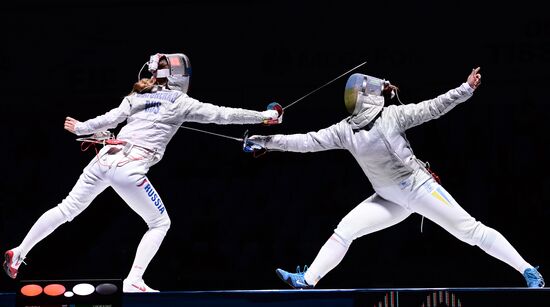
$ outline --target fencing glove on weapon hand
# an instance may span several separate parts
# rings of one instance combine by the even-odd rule
[[[263,122],[264,125],[271,125],[280,124],[282,123],[283,115],[284,111],[281,105],[275,102],[272,102],[267,106],[267,110],[262,112],[262,115],[266,117],[268,119],[264,119]]]
[[[264,145],[271,137],[269,136],[253,136],[249,137],[248,134],[248,130],[246,130],[243,139],[243,151],[252,153],[254,157],[257,157],[266,153],[268,151],[267,150]]]

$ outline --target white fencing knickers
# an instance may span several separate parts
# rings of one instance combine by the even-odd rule
[[[79,214],[103,191],[110,185],[121,197],[147,224],[149,228],[143,237],[138,247],[132,269],[128,276],[134,280],[141,278],[145,270],[156,253],[170,226],[170,219],[162,201],[160,197],[146,176],[148,171],[154,160],[153,154],[148,150],[134,146],[126,150],[124,146],[118,145],[108,145],[101,149],[98,154],[86,167],[68,196],[57,206],[44,213],[33,226],[19,247],[23,257],[29,252],[32,247],[52,232],[59,226],[65,222],[70,221]]]
[[[357,238],[394,225],[406,219],[411,213],[416,212],[431,220],[462,241],[479,247],[487,253],[511,266],[521,273],[531,265],[524,260],[515,249],[498,231],[486,226],[469,215],[452,197],[443,187],[431,178],[415,190],[411,191],[409,187],[402,189],[398,185],[377,189],[377,193],[362,202],[345,216],[334,231],[334,235],[324,244],[331,249],[326,251],[321,250],[305,275],[307,282],[314,285],[342,260],[350,244]],[[335,253],[335,249],[341,252]]]

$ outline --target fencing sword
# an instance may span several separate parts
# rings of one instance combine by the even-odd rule
[[[309,96],[325,87],[339,79],[347,74],[352,71],[366,64],[366,61],[352,68],[333,79],[329,81],[292,102],[284,107],[282,107],[283,111]],[[248,139],[247,137],[243,138],[239,138],[221,134],[211,132],[200,129],[188,127],[189,126],[180,125],[180,128],[182,128],[204,133],[216,136],[234,140],[241,142],[243,142]],[[247,133],[244,134],[247,135]]]
[[[180,125],[179,128],[182,128],[194,131],[216,136],[241,142],[245,141],[244,140],[244,138],[239,138],[226,135],[212,132],[200,129],[194,128],[188,126]]]
[[[296,100],[284,107],[283,106],[283,110],[287,109],[288,108],[307,97],[323,88],[328,85],[339,79],[350,72],[366,64],[366,61],[356,66],[342,74],[328,82],[310,92]]]

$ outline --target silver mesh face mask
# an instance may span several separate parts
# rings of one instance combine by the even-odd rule
[[[177,90],[187,94],[191,73],[191,66],[189,60],[185,54],[179,53],[173,54],[156,54],[151,56],[149,62],[145,63],[148,65],[148,70],[152,73],[155,78],[167,78],[167,85],[168,89]],[[165,57],[168,63],[168,68],[158,69],[158,62],[163,57]]]
[[[354,115],[358,114],[370,106],[379,107],[384,107],[384,100],[382,96],[382,92],[385,86],[389,84],[388,81],[363,74],[355,73],[349,77],[345,87],[344,100],[346,108],[350,114]]]

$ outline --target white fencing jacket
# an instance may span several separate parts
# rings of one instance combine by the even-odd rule
[[[269,115],[277,111],[271,110],[261,112],[237,108],[224,107],[198,101],[179,91],[164,89],[153,93],[139,94],[135,93],[125,97],[119,107],[113,109],[103,115],[77,124],[75,128],[77,135],[86,135],[114,128],[123,121],[127,121],[126,125],[122,127],[116,138],[154,151],[158,154],[158,161],[162,158],[167,145],[180,126],[184,122],[190,122],[224,124],[259,124],[265,119],[271,119]]]
[[[303,134],[260,136],[254,136],[249,139],[269,150],[277,150],[297,152],[311,152],[335,149],[346,149],[354,156],[375,189],[397,184],[404,188],[415,189],[431,177],[423,163],[416,158],[405,135],[406,130],[430,120],[438,118],[460,103],[465,101],[471,97],[474,91],[466,82],[461,85],[433,99],[423,101],[417,104],[393,105],[385,107],[370,129],[353,130],[349,117],[327,128],[314,132]]]

